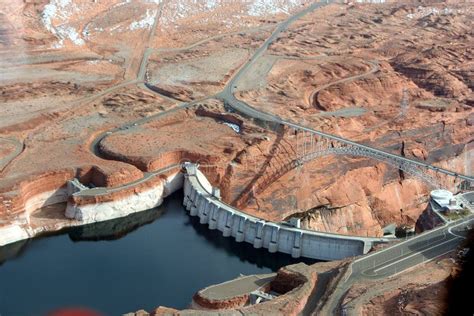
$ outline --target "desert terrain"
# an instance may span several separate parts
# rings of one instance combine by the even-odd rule
[[[291,159],[295,149],[295,136],[287,129],[269,129],[230,109],[220,94],[237,72],[242,68],[282,21],[310,5],[311,0],[239,1],[144,0],[128,1],[13,0],[0,4],[0,227],[20,226],[38,233],[82,223],[65,217],[62,208],[51,211],[46,206],[71,199],[63,194],[68,181],[75,179],[87,187],[116,191],[108,197],[87,203],[123,198],[144,189],[134,185],[153,173],[186,160],[197,162],[213,185],[219,187],[224,201],[254,216],[270,221],[281,222],[296,216],[305,229],[348,235],[382,237],[384,227],[393,224],[402,231],[412,230],[426,207],[431,187],[421,180],[382,162],[370,158],[336,155],[319,157],[301,166],[281,172],[280,166]],[[235,97],[256,109],[322,131],[472,177],[474,168],[474,54],[473,50],[474,8],[470,2],[403,1],[379,4],[363,3],[335,3],[310,12],[289,25],[254,64],[252,70],[235,85]],[[371,284],[352,288],[345,299],[363,314],[390,314],[394,311],[432,313],[421,306],[397,303],[415,295],[425,298],[434,291],[441,291],[449,263],[447,259],[427,266],[434,276],[424,283],[422,274],[412,283],[400,277],[408,285],[405,293],[388,281],[380,295],[360,296]],[[149,188],[156,181],[168,181],[165,176],[142,185]],[[429,308],[438,309],[435,302]]]

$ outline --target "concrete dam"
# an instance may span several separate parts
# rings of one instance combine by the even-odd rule
[[[288,254],[295,258],[301,257],[319,260],[336,260],[366,254],[375,243],[387,242],[385,238],[351,236],[313,231],[299,228],[289,223],[278,223],[264,220],[250,215],[223,202],[220,198],[219,189],[212,186],[205,176],[199,169],[197,164],[185,162],[182,169],[184,174],[178,170],[179,165],[173,165],[150,175],[134,184],[114,189],[88,188],[81,184],[76,180],[68,182],[68,187],[34,199],[36,203],[34,209],[48,205],[67,201],[66,216],[73,219],[64,221],[64,227],[77,226],[111,220],[147,210],[160,205],[165,197],[178,190],[184,188],[183,204],[191,216],[198,216],[200,224],[207,224],[210,230],[219,230],[224,237],[232,237],[238,242],[250,243],[255,248],[266,248],[271,253],[281,253]],[[28,225],[9,225],[0,230],[0,246],[34,237],[43,231],[33,230]],[[141,191],[136,190],[130,195],[111,200],[111,194],[121,193],[128,189],[153,180],[163,173],[168,173],[166,179],[155,183]]]
[[[366,254],[375,243],[386,241],[382,238],[377,238],[350,236],[319,232],[297,228],[287,224],[270,222],[246,214],[235,208],[226,204],[220,200],[219,190],[211,185],[205,176],[195,164],[187,163],[183,166],[186,171],[184,182],[184,195],[183,204],[192,216],[199,216],[201,224],[208,224],[210,230],[217,229],[226,237],[232,237],[238,242],[246,242],[251,244],[256,248],[266,248],[271,253],[279,252],[289,254],[294,258],[302,257],[321,260],[336,260]]]

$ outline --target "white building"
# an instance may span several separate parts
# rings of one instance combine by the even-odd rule
[[[445,190],[441,189],[439,189],[431,191],[430,196],[432,201],[436,203],[436,204],[441,210],[449,212],[462,210],[462,207],[463,206],[459,205],[458,201],[450,191]]]

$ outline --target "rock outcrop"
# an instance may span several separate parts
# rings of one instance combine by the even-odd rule
[[[444,224],[443,220],[434,212],[433,211],[431,203],[428,203],[427,206],[416,221],[415,230],[416,233],[421,233],[424,231],[430,230]]]

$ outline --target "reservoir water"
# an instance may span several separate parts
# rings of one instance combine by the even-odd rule
[[[220,232],[208,230],[207,226],[199,224],[199,220],[188,215],[182,205],[182,194],[176,194],[166,199],[159,208],[139,213],[120,219],[67,230],[58,234],[21,242],[0,248],[0,316],[44,315],[58,308],[71,307],[85,307],[94,309],[106,315],[117,315],[140,309],[150,310],[160,305],[177,308],[185,308],[190,304],[193,294],[201,288],[237,277],[240,273],[245,275],[275,271],[282,266],[296,262],[285,254],[271,254],[262,249],[257,250],[247,243],[236,243],[233,239],[222,237]]]

